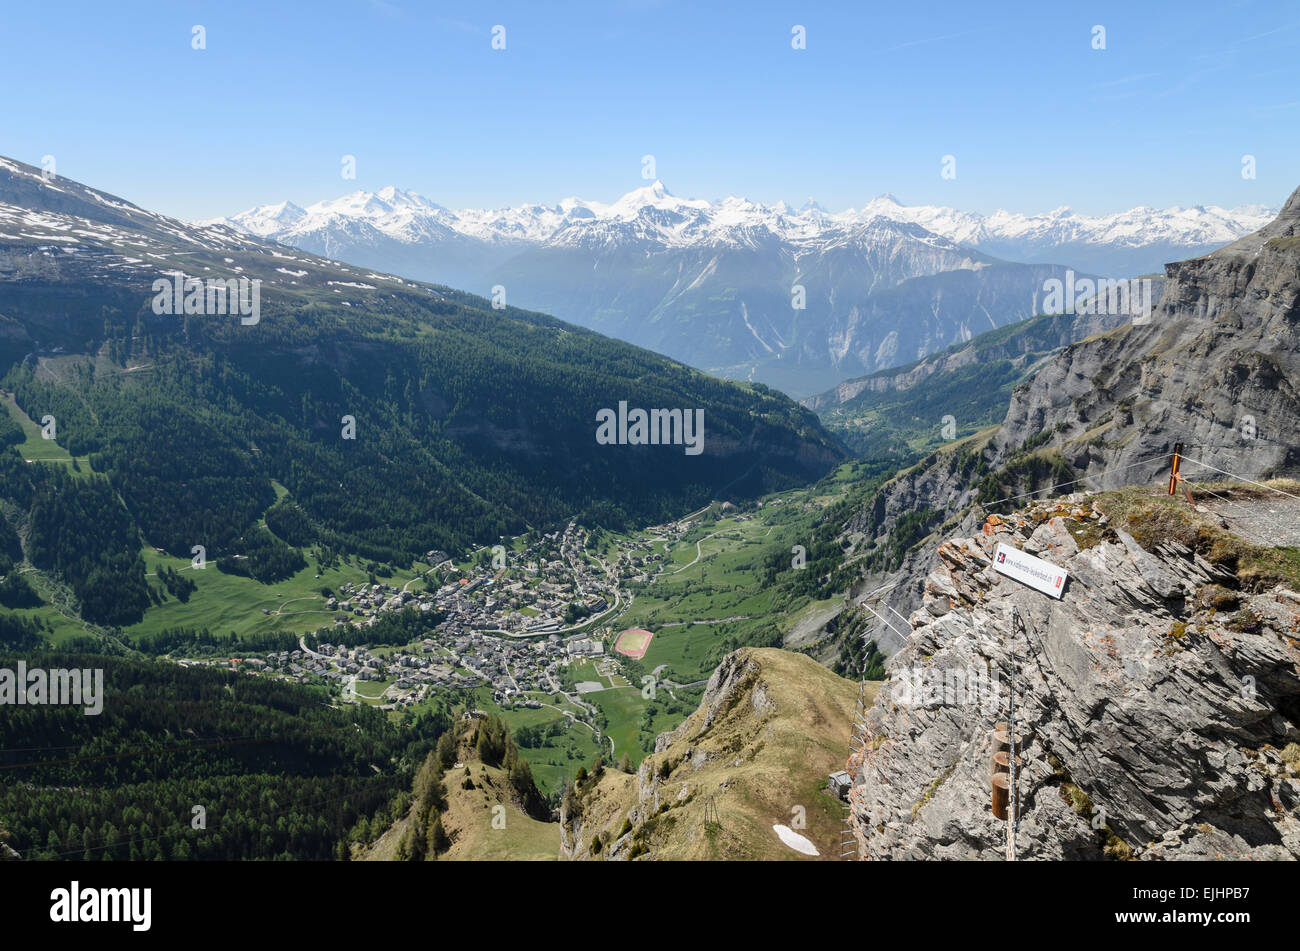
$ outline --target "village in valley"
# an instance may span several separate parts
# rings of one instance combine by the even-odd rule
[[[316,631],[314,648],[301,636],[297,648],[229,662],[245,672],[300,682],[336,685],[342,701],[369,703],[390,711],[414,707],[439,691],[489,688],[493,704],[503,708],[541,708],[563,697],[565,714],[583,721],[598,710],[581,696],[598,690],[632,686],[613,655],[618,633],[613,624],[633,599],[625,585],[649,583],[664,567],[663,551],[691,527],[686,519],[648,530],[647,537],[608,539],[604,554],[589,550],[590,532],[573,522],[562,531],[520,538],[481,550],[459,566],[442,551],[429,551],[426,568],[406,584],[343,583],[329,593],[324,607],[334,614],[333,624]],[[404,646],[348,646],[331,640],[331,631],[347,631],[334,640],[355,644],[389,613],[413,611],[429,618],[421,637]],[[594,679],[576,680],[572,673],[579,668]]]
[[[773,497],[746,511],[720,501],[672,521],[623,534],[570,522],[564,529],[505,538],[455,559],[433,550],[409,570],[356,563],[319,569],[313,594],[270,590],[277,603],[259,610],[275,627],[298,623],[291,646],[239,657],[209,650],[171,657],[177,663],[228,667],[246,674],[327,688],[333,703],[366,704],[398,717],[416,716],[429,705],[504,715],[513,730],[520,730],[540,782],[550,789],[581,762],[603,754],[611,764],[627,754],[635,765],[652,748],[656,735],[677,725],[699,703],[720,640],[747,638],[757,621],[748,608],[769,596],[755,581],[751,552],[765,548],[775,527],[795,515]],[[311,628],[289,619],[314,617]]]

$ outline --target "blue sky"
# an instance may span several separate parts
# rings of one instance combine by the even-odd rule
[[[43,2],[0,7],[0,153],[35,164],[53,154],[58,172],[180,218],[210,217],[285,198],[301,203],[396,183],[452,207],[552,202],[569,195],[608,201],[641,184],[641,156],[655,155],[658,176],[677,194],[707,199],[735,193],[766,202],[816,200],[836,211],[888,191],[907,203],[939,203],[977,211],[1043,211],[1065,204],[1092,214],[1139,205],[1281,203],[1300,182],[1300,5],[1290,2],[1000,3],[903,3],[718,3],[618,0],[595,3],[418,3],[407,0],[325,0],[297,5],[237,1]],[[357,156],[355,182],[339,175],[344,154]],[[807,50],[791,49],[791,29],[806,26]],[[1256,156],[1257,179],[1242,179],[1242,155]],[[943,155],[956,156],[956,180],[939,175]],[[206,27],[206,50],[190,48],[194,24]],[[491,49],[492,27],[505,26],[506,50]],[[1106,50],[1092,49],[1093,26],[1106,28]]]

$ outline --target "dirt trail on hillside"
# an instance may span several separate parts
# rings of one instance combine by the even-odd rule
[[[1231,497],[1220,499],[1193,488],[1198,505],[1221,519],[1229,530],[1252,542],[1269,547],[1287,546],[1300,547],[1300,500],[1270,493],[1268,497],[1260,498]]]

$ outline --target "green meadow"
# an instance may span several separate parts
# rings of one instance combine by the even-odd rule
[[[172,568],[196,584],[197,589],[184,604],[170,595],[162,605],[151,607],[140,622],[122,629],[128,640],[170,628],[205,628],[216,634],[234,633],[241,637],[254,633],[275,632],[307,633],[330,625],[338,612],[326,610],[326,597],[320,592],[323,586],[337,593],[343,583],[367,583],[370,575],[363,567],[342,562],[331,568],[321,568],[306,554],[308,565],[288,579],[268,586],[250,578],[222,573],[211,561],[202,569],[193,568],[190,557],[179,557],[145,548],[146,574],[153,580],[162,566]],[[377,581],[400,586],[417,577],[413,571],[403,569]]]
[[[75,460],[55,439],[43,438],[41,426],[18,407],[12,394],[6,393],[0,399],[0,405],[23,431],[24,441],[16,445],[21,456],[30,463],[51,463],[66,466],[72,473],[88,474],[92,472],[87,456]],[[55,433],[57,437],[57,419]]]
[[[564,732],[537,747],[520,746],[521,755],[528,760],[539,789],[548,794],[559,789],[564,780],[572,777],[580,766],[589,766],[598,754],[608,759],[608,743],[598,746],[590,729],[581,723],[570,723],[559,708],[573,710],[573,706],[560,695],[533,693],[528,696],[550,705],[532,709],[522,707],[505,709],[493,702],[490,688],[480,686],[469,693],[474,707],[502,717],[514,735],[522,727],[537,728],[556,723],[567,724]]]

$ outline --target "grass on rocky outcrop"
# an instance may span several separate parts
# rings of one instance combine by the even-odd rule
[[[1209,562],[1234,572],[1244,588],[1262,590],[1277,583],[1300,590],[1300,549],[1292,547],[1268,547],[1247,540],[1222,527],[1216,518],[1196,510],[1180,496],[1170,496],[1162,489],[1150,487],[1130,487],[1098,494],[1094,499],[1095,504],[1108,518],[1112,526],[1124,529],[1145,549],[1151,550],[1163,542],[1176,541],[1194,550]],[[1232,484],[1216,484],[1205,487],[1228,500],[1260,500],[1270,495],[1268,489],[1255,486]],[[1300,494],[1300,484],[1292,480],[1274,480],[1266,484],[1291,494]]]
[[[744,649],[752,667],[706,729],[703,708],[691,715],[682,731],[663,750],[648,757],[642,768],[659,777],[659,804],[639,801],[637,777],[606,768],[600,780],[582,789],[580,808],[582,854],[599,856],[617,845],[628,858],[691,860],[809,860],[781,843],[772,826],[783,823],[797,829],[817,846],[822,860],[838,858],[843,826],[841,804],[827,790],[827,774],[844,768],[859,684],[839,677],[806,656],[775,649]],[[867,686],[868,703],[879,685]]]

